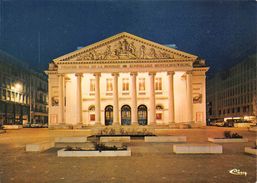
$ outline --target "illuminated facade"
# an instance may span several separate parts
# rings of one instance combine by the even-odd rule
[[[100,125],[166,125],[167,127],[176,126],[176,124],[186,123],[201,126],[205,126],[206,122],[205,87],[205,74],[208,69],[205,65],[205,61],[200,59],[196,56],[146,40],[128,33],[121,33],[70,53],[55,59],[49,65],[48,73],[49,103],[49,123],[51,127],[75,126],[78,127]]]
[[[239,63],[227,70],[219,73],[214,76],[207,81],[207,98],[208,110],[207,112],[209,120],[215,119],[234,118],[239,118],[248,120],[252,120],[256,119],[257,111],[256,95],[257,93],[256,87],[257,85],[257,62],[256,55],[254,55]]]
[[[0,125],[23,125],[30,122],[33,123],[47,123],[48,119],[47,108],[47,86],[48,88],[46,76],[36,73],[31,70],[25,65],[15,58],[8,54],[0,50]]]

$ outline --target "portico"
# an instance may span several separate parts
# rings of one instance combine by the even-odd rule
[[[149,41],[127,33],[121,33],[94,44],[55,59],[49,65],[47,73],[49,77],[49,111],[49,125],[57,127],[61,125],[73,126],[76,125],[86,126],[105,125],[149,125],[153,126],[164,125],[168,127],[173,124],[186,123],[196,123],[200,126],[205,126],[205,74],[208,69],[205,65],[204,61],[193,55]]]

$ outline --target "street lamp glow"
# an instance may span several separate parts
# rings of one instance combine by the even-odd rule
[[[20,83],[15,83],[14,88],[17,92],[21,92],[22,90],[22,84]]]

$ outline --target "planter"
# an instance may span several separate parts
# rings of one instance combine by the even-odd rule
[[[248,142],[248,139],[246,138],[208,138],[209,143],[210,142],[219,143],[229,143],[244,142]]]
[[[222,149],[222,145],[210,144],[175,144],[177,145],[173,145],[173,152],[177,154],[221,154],[223,152]]]
[[[26,144],[26,152],[41,152],[49,149],[53,147],[54,147],[54,142],[51,142],[47,141],[45,142],[41,142],[33,144]]]
[[[245,153],[252,154],[252,155],[256,155],[257,157],[257,149],[256,149],[252,147],[245,147]]]
[[[57,152],[57,156],[60,157],[109,157],[126,156],[131,156],[131,152],[130,148],[127,148],[127,150],[106,150],[99,152],[101,151],[91,150],[73,151],[67,151],[64,149],[62,149]]]
[[[186,136],[149,136],[144,138],[145,142],[185,142],[187,141]]]

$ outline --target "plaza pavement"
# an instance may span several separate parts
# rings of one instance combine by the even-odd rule
[[[58,158],[56,154],[57,149],[53,148],[43,153],[25,153],[25,144],[41,141],[52,140],[56,137],[67,136],[90,136],[90,130],[63,130],[31,129],[7,130],[6,133],[0,134],[0,183],[59,183],[84,183],[88,182],[97,183],[107,182],[122,183],[130,182],[137,183],[157,183],[161,182],[188,183],[242,183],[254,183],[256,180],[256,156],[248,155],[244,153],[244,146],[253,146],[256,136],[256,132],[250,132],[246,129],[208,127],[205,129],[180,129],[166,130],[158,129],[157,134],[162,135],[166,134],[173,135],[187,135],[188,143],[195,142],[207,142],[207,137],[222,137],[225,130],[229,130],[240,134],[249,139],[248,143],[233,143],[223,144],[223,154],[213,155],[177,155],[172,152],[172,145],[175,143],[145,143],[141,140],[133,140],[130,145],[132,152],[132,157],[113,157],[73,158]],[[247,176],[232,175],[228,171],[235,168],[248,173]]]

